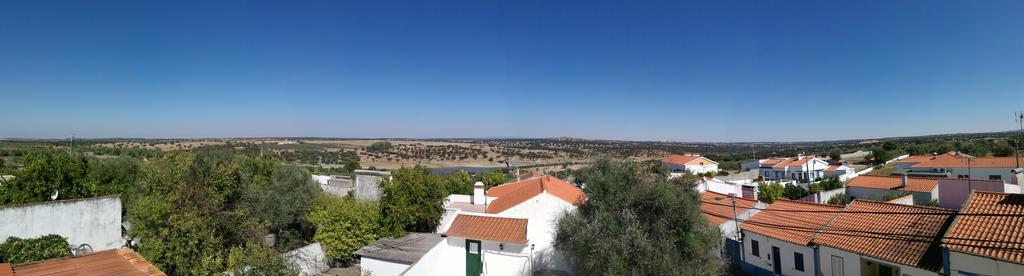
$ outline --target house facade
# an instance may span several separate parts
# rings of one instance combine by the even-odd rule
[[[929,248],[937,248],[936,238],[942,234],[944,225],[953,217],[954,212],[948,209],[903,205],[873,201],[855,200],[842,212],[812,241],[818,248],[818,262],[823,275],[906,275],[910,276],[939,275],[943,266],[941,252]],[[872,229],[852,234],[847,229]]]
[[[866,175],[853,178],[846,185],[846,195],[855,199],[882,200],[886,195],[900,193],[909,193],[913,195],[913,201],[915,205],[927,205],[933,200],[938,200],[938,180],[933,178],[921,178],[902,176],[881,176]]]
[[[716,162],[698,154],[685,153],[687,154],[674,154],[666,156],[662,159],[662,165],[667,168],[672,176],[678,176],[687,171],[696,174],[703,174],[709,172],[716,172],[719,170],[717,161]]]
[[[572,271],[562,254],[553,247],[557,219],[563,212],[572,211],[586,200],[584,193],[572,184],[548,175],[532,174],[517,178],[517,181],[497,186],[485,191],[482,182],[474,185],[474,195],[450,195],[446,201],[445,212],[437,231],[442,236],[442,240],[411,264],[401,275],[526,275],[541,271],[559,272],[571,275]],[[367,271],[376,275],[395,275],[382,271]]]
[[[844,206],[811,203],[781,199],[776,201],[740,225],[743,239],[744,263],[743,270],[759,275],[815,275],[818,270],[816,259],[816,250],[811,243],[817,231],[826,227],[830,221]],[[787,212],[793,210],[801,210],[813,212]]]
[[[779,158],[755,160],[742,164],[741,167],[744,171],[754,170],[758,170],[758,175],[766,180],[804,180],[812,182],[825,176],[825,171],[829,166],[828,162],[823,159],[813,156],[798,155],[797,157],[787,158]]]
[[[1021,242],[1024,238],[1024,234],[1021,230],[1024,223],[1024,199],[1024,195],[990,192],[974,191],[964,203],[960,210],[961,213],[971,214],[978,213],[995,215],[987,216],[961,215],[956,217],[943,239],[943,253],[948,264],[946,275],[989,275],[993,276],[1024,275],[1024,246]]]
[[[997,180],[1012,184],[1019,184],[1024,182],[1024,177],[1018,169],[1024,162],[1024,158],[1018,159],[1014,157],[977,157],[955,152],[946,153],[930,156],[913,156],[897,161],[897,173],[904,173],[911,176],[984,180]]]

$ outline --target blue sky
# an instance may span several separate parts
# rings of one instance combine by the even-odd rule
[[[0,137],[241,137],[264,136],[380,137],[575,137],[637,140],[708,141],[801,141],[1007,130],[1014,128],[1013,113],[1024,108],[1024,1],[842,1],[460,1],[162,1],[2,1],[0,9]]]

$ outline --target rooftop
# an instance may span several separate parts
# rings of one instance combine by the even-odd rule
[[[702,159],[718,164],[711,160],[696,154],[673,154],[665,156],[662,160],[663,163],[667,163],[683,165],[698,159]]]
[[[801,245],[807,245],[813,239],[814,235],[845,207],[837,205],[819,204],[783,199],[779,199],[741,225],[740,228],[744,231],[757,233],[769,237]],[[808,211],[818,211],[816,212],[786,212],[791,210]]]
[[[953,211],[940,208],[912,206],[872,201],[854,200],[833,222],[827,229],[814,239],[814,243],[901,264],[937,271],[941,266],[942,257],[938,245],[937,239],[947,222],[952,219]],[[885,212],[888,214],[854,213],[850,212]],[[919,213],[933,213],[938,215],[927,215]],[[910,240],[915,241],[894,240],[894,238]]]
[[[1013,157],[977,157],[973,158],[963,155],[950,156],[949,154],[943,154],[938,157],[925,161],[923,161],[912,166],[914,168],[965,168],[969,167],[978,168],[1018,168],[1017,158]],[[1020,163],[1024,165],[1024,158],[1022,158]]]
[[[374,243],[366,246],[358,250],[353,254],[360,256],[384,260],[396,261],[411,264],[422,258],[426,253],[443,239],[440,234],[428,233],[409,233],[405,236],[397,238],[381,238]]]
[[[1011,215],[1012,216],[979,216],[967,215],[957,216],[943,240],[944,246],[949,249],[988,257],[999,260],[1020,264],[1024,264],[1024,232],[1020,231],[1024,226],[1024,194],[1010,194],[990,192],[974,191],[965,202],[960,213],[973,214],[977,213]]]
[[[848,187],[855,187],[879,189],[901,190],[915,192],[932,192],[938,183],[938,180],[933,178],[922,178],[908,177],[906,188],[900,188],[902,184],[902,176],[885,176],[863,175],[851,179],[846,185]]]
[[[527,237],[527,231],[528,219],[522,218],[511,218],[458,214],[445,234],[446,236],[467,238],[471,239],[497,241],[524,244],[528,242]]]
[[[28,275],[166,275],[131,249],[125,248],[119,248],[91,253],[77,257],[68,257],[14,265],[13,267],[6,264],[0,264],[0,275],[13,275],[17,276]]]
[[[494,214],[504,211],[526,201],[546,191],[550,194],[576,206],[586,200],[586,196],[580,189],[565,181],[548,175],[544,175],[501,185],[492,188],[486,191],[486,196],[498,198],[489,203],[486,208],[486,212]]]
[[[732,200],[729,195],[708,191],[706,191],[701,194],[701,211],[710,224],[718,226],[733,219],[733,215]],[[747,199],[740,197],[736,197],[736,213],[742,213],[758,204],[756,200]]]

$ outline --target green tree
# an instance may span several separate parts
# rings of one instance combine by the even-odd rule
[[[302,245],[303,241],[312,235],[312,227],[307,223],[305,216],[309,211],[312,203],[320,191],[320,187],[312,180],[308,172],[297,166],[284,165],[267,158],[243,158],[241,171],[242,187],[241,198],[238,202],[239,209],[250,219],[256,220],[266,226],[268,232],[274,234],[277,240],[275,247],[281,250],[288,250]]]
[[[406,231],[421,232],[434,232],[443,214],[443,201],[447,195],[445,185],[438,176],[430,174],[428,168],[417,166],[412,168],[404,167],[392,172],[390,179],[384,179],[380,184],[381,188],[380,209],[382,217],[382,225],[385,236],[399,237],[404,236]]]
[[[510,181],[506,174],[499,170],[493,170],[483,173],[479,173],[476,180],[483,182],[486,188],[488,189],[492,187],[507,183]]]
[[[472,177],[467,171],[461,170],[461,171],[444,176],[444,180],[447,191],[447,194],[459,194],[468,195],[473,193],[473,186],[475,182]]]
[[[356,170],[361,169],[361,165],[358,159],[353,159],[345,162],[343,166],[344,169],[349,172],[352,172]]]
[[[784,189],[781,185],[776,182],[758,183],[758,194],[757,196],[759,201],[767,203],[773,203],[777,199],[782,198],[784,193]]]
[[[582,275],[708,275],[715,274],[720,266],[716,253],[720,237],[717,229],[709,226],[699,210],[700,196],[694,189],[694,184],[687,181],[672,183],[664,176],[652,173],[635,162],[615,161],[601,157],[589,167],[580,171],[579,178],[587,184],[587,200],[574,212],[568,212],[558,220],[555,247],[564,253],[576,272]]]
[[[234,247],[229,250],[227,269],[233,275],[297,275],[299,271],[297,267],[292,263],[287,261],[280,253],[271,248],[258,243],[251,243],[243,246]]]
[[[141,239],[139,250],[142,255],[163,271],[171,275],[190,274],[216,274],[224,271],[225,239],[221,231],[225,226],[223,222],[228,216],[223,207],[223,193],[218,193],[222,188],[233,186],[225,182],[235,179],[237,168],[222,161],[208,160],[196,160],[193,155],[186,152],[174,152],[157,161],[147,164],[144,169],[145,173],[140,182],[141,197],[131,203],[128,208],[129,220],[133,225],[127,234]]]
[[[808,191],[798,185],[788,184],[783,188],[783,197],[789,199],[796,200],[805,197],[810,193]]]
[[[40,150],[29,154],[22,159],[24,167],[15,173],[15,179],[6,182],[4,186],[0,187],[0,204],[40,202],[50,200],[52,195],[57,192],[57,199],[68,199],[89,197],[93,195],[85,181],[89,165],[89,159],[82,157],[72,156],[63,151]]]
[[[372,144],[366,148],[367,151],[376,152],[385,152],[391,149],[392,145],[390,142],[386,141],[380,141]]]
[[[354,259],[353,252],[376,241],[380,236],[380,226],[381,218],[378,206],[374,202],[362,201],[352,198],[344,198],[323,194],[317,198],[308,217],[308,221],[319,226],[313,239],[324,247],[326,255],[346,263],[351,263]]]

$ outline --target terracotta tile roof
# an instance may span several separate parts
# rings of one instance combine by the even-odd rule
[[[808,245],[813,238],[816,230],[809,229],[821,229],[845,207],[837,205],[819,204],[783,199],[779,199],[751,218],[745,223],[741,223],[740,228],[744,231],[757,233],[769,237],[801,245]],[[792,212],[788,213],[780,210],[798,210],[819,211],[821,212]]]
[[[543,174],[536,171],[530,171],[526,173],[524,173],[522,174],[517,177],[517,180],[520,181],[532,178],[543,176]]]
[[[1017,167],[1017,160],[1013,157],[978,157],[973,159],[963,158],[938,158],[928,161],[918,163],[912,166],[914,168],[966,168],[969,166],[973,168],[1005,168],[1012,169]],[[1020,163],[1024,164],[1024,158],[1022,158]]]
[[[823,171],[828,172],[833,172],[837,170],[840,166],[838,165],[831,165]]]
[[[780,159],[767,159],[763,161],[760,162],[761,166],[773,166],[781,162],[786,161],[789,159],[783,158]]]
[[[701,194],[701,211],[710,224],[717,226],[729,221],[733,219],[732,199],[728,195],[709,191],[706,191]],[[736,197],[736,213],[738,214],[746,211],[756,205],[757,201],[740,197]]]
[[[908,178],[907,187],[901,189],[902,177],[900,176],[883,176],[863,175],[851,179],[846,185],[848,187],[855,187],[879,189],[901,190],[915,192],[932,192],[938,183],[938,180],[933,178],[918,178],[912,177]]]
[[[445,234],[446,236],[467,238],[469,239],[497,241],[523,244],[528,242],[527,237],[527,231],[528,219],[497,217],[482,216],[458,214]]]
[[[896,163],[916,163],[928,161],[936,157],[937,156],[927,155],[913,155],[906,158],[902,159],[896,161]]]
[[[701,156],[697,155],[685,155],[674,154],[665,156],[662,160],[663,163],[668,163],[675,164],[684,165],[698,159],[704,159],[710,163],[717,164],[717,162]]]
[[[1020,231],[1024,228],[1024,194],[1009,194],[990,192],[974,191],[965,202],[960,213],[972,214],[977,213],[1014,215],[1012,216],[957,216],[944,238],[943,243],[954,243],[943,245],[949,249],[989,257],[1000,260],[1024,265],[1024,231]]]
[[[771,167],[776,168],[783,168],[788,166],[793,162],[795,161],[795,158],[785,158],[776,163]]]
[[[537,177],[493,187],[486,192],[486,196],[498,198],[487,204],[486,213],[499,213],[526,201],[546,191],[550,194],[574,205],[578,205],[586,200],[586,196],[580,189],[565,181],[548,175]]]
[[[119,248],[97,252],[77,257],[69,257],[15,265],[13,269],[13,275],[19,276],[26,275],[166,275],[131,249],[125,248]]]
[[[823,245],[900,264],[936,271],[941,267],[941,253],[937,242],[947,221],[951,220],[954,211],[940,208],[902,205],[872,201],[855,200],[814,240],[815,244]],[[922,240],[922,242],[893,240],[892,238],[900,238]],[[851,212],[886,212],[890,214],[850,213]],[[933,213],[942,215],[925,215],[919,213]],[[908,213],[906,214],[891,214],[892,213]]]

